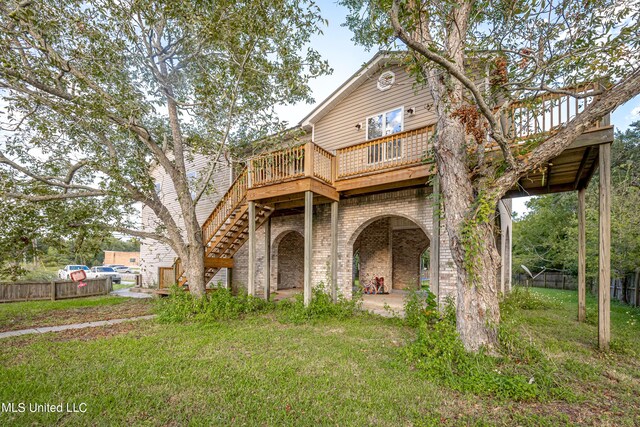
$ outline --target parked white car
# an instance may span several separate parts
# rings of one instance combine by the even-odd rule
[[[58,277],[63,280],[70,280],[70,274],[75,271],[81,270],[85,270],[87,277],[89,272],[89,267],[85,265],[67,265],[62,269],[58,270]]]
[[[121,284],[121,277],[119,273],[111,267],[105,266],[97,266],[91,268],[87,274],[87,278],[91,279],[100,278],[105,278],[110,276],[112,280],[112,284],[113,283]]]
[[[107,267],[111,267],[117,272],[121,274],[128,274],[132,273],[131,268],[123,265],[113,264],[108,264],[103,266]]]

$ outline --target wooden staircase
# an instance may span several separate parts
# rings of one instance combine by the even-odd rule
[[[248,178],[248,172],[246,167],[232,184],[202,226],[203,238],[205,245],[205,282],[208,284],[219,270],[233,265],[233,257],[236,253],[248,239],[249,213],[247,198]],[[256,203],[256,229],[267,220],[274,210],[274,208]],[[181,260],[177,258],[174,264],[174,269],[176,281],[180,286],[187,286],[187,280]]]

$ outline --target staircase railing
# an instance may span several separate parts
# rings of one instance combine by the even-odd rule
[[[248,184],[248,173],[246,167],[232,184],[202,226],[203,234],[203,240],[206,244],[214,237],[216,233],[238,207],[242,204],[246,197]]]

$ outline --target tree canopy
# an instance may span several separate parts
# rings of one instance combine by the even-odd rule
[[[3,199],[35,202],[94,198],[105,204],[122,207],[120,217],[85,217],[86,222],[143,238],[154,239],[170,246],[180,258],[186,260],[193,293],[204,293],[203,244],[195,207],[219,185],[213,181],[216,169],[241,160],[253,141],[288,127],[274,114],[277,105],[312,100],[308,80],[329,71],[328,65],[309,44],[311,35],[319,32],[323,21],[314,2],[291,0],[260,1],[175,2],[158,0],[33,1],[7,1],[0,4],[0,94],[4,108],[0,121],[4,131],[0,145],[0,166],[7,180],[0,192]],[[154,190],[154,175],[168,175],[178,200],[178,212],[172,211]],[[143,231],[134,223],[131,208],[134,203],[144,204],[159,220]],[[195,180],[186,175],[189,162],[197,154],[209,157],[208,166]]]

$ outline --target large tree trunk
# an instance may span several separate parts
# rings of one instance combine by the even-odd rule
[[[500,262],[500,258],[496,249],[492,225],[488,223],[477,225],[475,236],[478,240],[480,251],[473,255],[475,259],[472,270],[468,271],[458,265],[457,309],[456,313],[457,323],[457,329],[467,350],[476,351],[484,347],[492,354],[498,343],[497,330],[500,319],[498,296],[497,272]]]
[[[457,329],[467,350],[476,351],[483,346],[491,353],[497,345],[497,327],[500,319],[498,301],[497,269],[500,264],[500,259],[495,244],[493,222],[497,200],[490,199],[480,200],[473,187],[468,170],[464,127],[446,112],[444,107],[438,123],[438,140],[435,149],[443,197],[445,216],[445,225],[448,236],[453,259],[457,270],[457,292],[456,305]],[[487,203],[491,208],[491,212],[487,212]],[[484,192],[481,197],[488,197]]]
[[[205,253],[204,246],[201,244],[191,245],[189,249],[189,256],[184,260],[185,274],[188,279],[189,289],[192,294],[199,297],[204,296],[206,291],[204,259]]]

